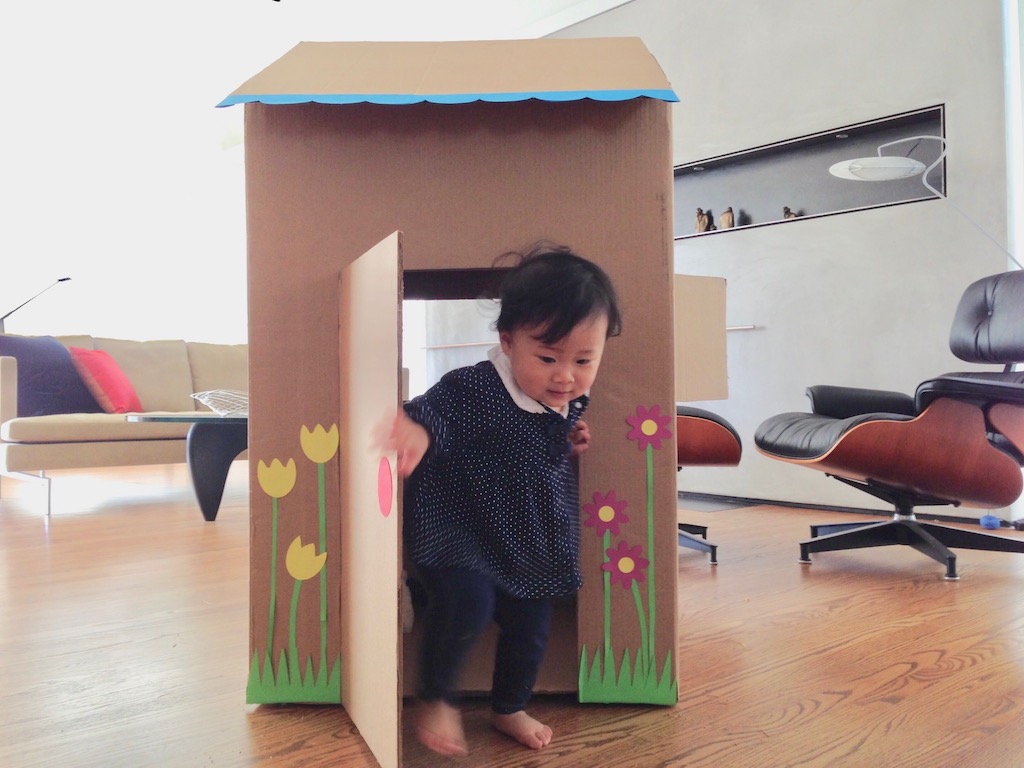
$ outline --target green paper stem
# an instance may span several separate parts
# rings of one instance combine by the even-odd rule
[[[610,659],[611,641],[611,603],[610,580],[611,575],[610,571],[604,570],[603,575],[604,630],[604,639],[605,657]],[[606,553],[610,546],[610,532],[606,530],[603,537],[602,562],[605,563],[611,562]]]
[[[302,582],[301,580],[296,579],[292,597],[290,613],[289,639],[291,662],[298,672],[302,669],[299,663],[297,640],[297,615],[298,605]]]
[[[637,610],[640,629],[640,647],[638,650],[638,665],[643,671],[645,676],[650,668],[651,660],[648,650],[648,638],[647,623],[645,619],[642,599],[637,581],[632,581],[632,591]]]
[[[327,552],[326,529],[325,467],[325,463],[318,463],[318,484],[320,553]],[[321,659],[326,660],[327,644],[327,568],[322,568],[320,572],[320,623],[321,645]]]
[[[278,548],[278,498],[272,497],[272,527],[271,550],[270,583],[270,592],[268,626],[266,646],[269,656],[273,646],[276,609],[277,552]]]
[[[648,602],[650,614],[650,632],[648,638],[647,653],[649,659],[654,659],[656,608],[655,591],[655,550],[654,499],[654,476],[653,445],[649,443],[646,450],[647,470],[647,510],[649,571],[648,576]]]

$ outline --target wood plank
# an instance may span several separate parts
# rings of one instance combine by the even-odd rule
[[[474,697],[464,707],[473,768],[521,765],[591,768],[604,765],[695,767],[925,765],[941,768],[963,765],[1017,766],[1024,749],[1024,606],[1024,556],[960,550],[960,582],[944,582],[942,566],[908,547],[817,554],[810,566],[799,565],[797,542],[807,536],[809,524],[848,519],[843,513],[761,506],[711,512],[685,510],[684,519],[708,526],[722,564],[712,568],[700,551],[678,550],[680,702],[675,708],[577,704],[571,696],[536,696],[530,711],[554,727],[554,743],[542,753],[530,753],[489,728],[486,701]],[[244,460],[233,466],[217,522],[202,521],[183,466],[54,473],[54,515],[47,521],[38,488],[5,480],[0,520],[0,764],[7,768],[47,765],[102,766],[376,766],[376,762],[342,706],[245,705],[248,640],[248,474]],[[405,727],[402,764],[408,768],[436,766],[439,760],[416,743]]]

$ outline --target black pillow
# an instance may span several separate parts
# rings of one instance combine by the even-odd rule
[[[102,409],[88,390],[74,366],[68,349],[51,336],[33,337],[26,336],[0,335],[0,356],[10,356],[17,359],[18,417],[71,413],[102,413]]]

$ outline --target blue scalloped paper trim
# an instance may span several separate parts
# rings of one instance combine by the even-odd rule
[[[216,106],[225,107],[243,103],[261,103],[271,105],[314,103],[338,105],[346,104],[369,103],[387,105],[405,105],[426,102],[441,104],[461,104],[479,101],[488,102],[515,102],[533,99],[552,102],[575,101],[587,99],[598,101],[624,101],[644,97],[669,102],[679,102],[678,96],[670,89],[632,89],[628,90],[604,90],[590,91],[486,93],[420,95],[416,94],[254,94],[230,95]]]

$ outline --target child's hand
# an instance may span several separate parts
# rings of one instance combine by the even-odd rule
[[[411,474],[416,468],[429,449],[431,441],[429,434],[426,429],[400,411],[395,417],[391,426],[390,432],[383,442],[383,447],[387,450],[394,450],[397,454],[396,472],[403,477]]]
[[[569,433],[568,438],[572,445],[571,456],[578,456],[588,449],[591,437],[588,425],[582,420],[578,420]]]

